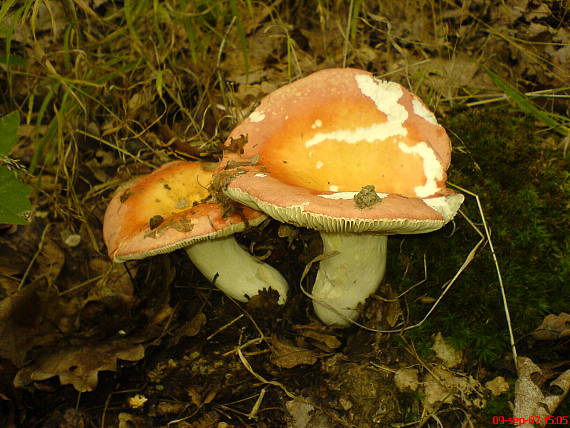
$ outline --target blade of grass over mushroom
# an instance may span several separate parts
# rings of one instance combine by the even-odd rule
[[[510,99],[524,112],[543,122],[549,126],[555,131],[564,136],[569,135],[570,131],[570,128],[563,123],[561,116],[550,113],[538,107],[523,93],[500,77],[500,76],[489,69],[485,69],[486,72],[497,86],[503,90],[506,96]],[[566,118],[565,123],[568,123],[568,118]]]

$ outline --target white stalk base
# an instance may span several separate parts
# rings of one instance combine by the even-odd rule
[[[279,304],[285,304],[288,288],[288,284],[281,274],[275,269],[267,264],[259,261],[246,251],[241,248],[233,236],[224,238],[202,241],[185,248],[190,259],[201,273],[211,282],[218,273],[215,282],[216,287],[230,297],[243,302],[256,295],[262,290],[272,288],[279,293]]]
[[[364,302],[367,297],[375,292],[384,276],[386,265],[387,243],[387,236],[373,233],[337,233],[321,232],[324,254],[339,253],[325,259],[320,262],[318,274],[312,291],[314,310],[321,321],[327,325],[334,324],[345,326],[350,324],[348,320],[355,320],[358,316],[357,305]]]

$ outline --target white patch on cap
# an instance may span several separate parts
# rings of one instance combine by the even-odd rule
[[[331,194],[321,194],[317,195],[317,196],[328,199],[341,200],[349,200],[354,198],[359,192],[349,191],[345,191],[347,192],[338,192]],[[378,197],[383,198],[387,197],[389,195],[386,193],[382,193],[378,192],[376,193]]]
[[[398,122],[401,126],[408,117],[408,113],[405,107],[398,102],[403,94],[403,89],[398,83],[376,79],[369,75],[361,74],[355,77],[358,86],[362,93],[372,99],[378,109],[388,117],[388,122]]]
[[[348,144],[355,144],[358,142],[364,141],[370,143],[384,140],[389,137],[398,135],[403,136],[407,136],[407,129],[398,123],[392,122],[383,122],[385,123],[364,127],[358,128],[351,130],[340,130],[328,133],[317,133],[312,138],[305,142],[305,146],[308,148],[321,143],[327,140],[334,140],[341,141]]]
[[[257,173],[253,176],[256,177],[265,177],[268,175],[261,173]]]
[[[428,122],[438,126],[437,120],[435,116],[423,103],[420,99],[414,96],[412,100],[412,104],[413,112],[417,115],[421,117]]]
[[[424,142],[420,142],[412,146],[409,146],[404,143],[399,143],[398,146],[402,152],[409,154],[415,154],[421,157],[423,161],[423,168],[426,179],[426,183],[421,186],[416,186],[414,190],[417,196],[421,198],[430,196],[442,189],[437,184],[438,179],[440,182],[443,178],[443,169],[433,149]]]
[[[318,133],[304,143],[307,148],[318,144],[327,140],[335,140],[344,142],[350,144],[354,144],[361,141],[365,141],[371,143],[377,141],[382,141],[390,137],[397,136],[405,136],[409,133],[403,124],[408,119],[408,111],[398,102],[403,94],[403,90],[401,86],[395,83],[375,79],[367,75],[362,74],[355,76],[358,87],[364,95],[372,99],[378,109],[387,116],[386,122],[373,125],[366,127],[362,127],[349,130],[343,129],[328,133]]]
[[[323,162],[319,160],[320,161],[317,161],[315,165],[316,169],[318,169],[322,168],[324,164]]]
[[[330,191],[337,192],[339,190],[339,186],[335,185],[330,185],[329,188]]]
[[[313,129],[320,128],[322,125],[322,121],[318,119],[311,125],[312,130]]]
[[[454,217],[458,210],[464,200],[464,196],[461,194],[452,194],[454,195],[431,198],[422,199],[424,203],[436,211],[441,214],[446,223]]]
[[[249,116],[250,121],[253,122],[259,122],[265,119],[265,115],[263,112],[259,111],[253,111]]]

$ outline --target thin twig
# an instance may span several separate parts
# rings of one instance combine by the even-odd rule
[[[299,398],[287,390],[287,389],[284,385],[279,382],[275,381],[271,381],[266,379],[254,371],[248,361],[243,354],[239,348],[237,350],[237,354],[246,370],[262,383],[279,387],[289,398],[293,399],[297,399]]]
[[[210,340],[218,334],[232,325],[239,320],[244,317],[244,314],[242,313],[228,323],[222,326],[206,338],[206,342]]]
[[[500,289],[508,328],[510,341],[515,367],[518,373],[517,354],[512,326],[511,322],[510,313],[501,273],[498,261],[492,242],[489,229],[485,217],[481,203],[478,195],[468,190],[456,185],[450,184],[451,186],[455,187],[459,190],[468,194],[475,198],[478,207],[486,237],[494,262],[496,270]]]

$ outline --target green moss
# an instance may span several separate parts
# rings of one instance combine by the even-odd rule
[[[493,416],[499,416],[512,417],[512,411],[508,403],[514,401],[514,392],[509,392],[495,397],[490,397],[485,408],[481,412],[481,416],[483,420],[491,421]],[[512,391],[514,391],[514,384],[510,385]]]
[[[569,194],[568,163],[559,149],[548,148],[537,133],[533,120],[507,108],[489,108],[462,112],[453,116],[445,126],[455,138],[452,164],[448,180],[479,195],[491,233],[503,277],[516,339],[521,338],[538,326],[545,315],[570,310],[570,289],[566,283],[570,276],[568,250],[569,209],[567,202]],[[408,333],[417,344],[439,330],[457,347],[468,351],[470,357],[488,364],[509,350],[508,335],[496,271],[488,246],[482,248],[436,311],[423,326]],[[479,238],[468,223],[458,215],[454,226],[449,225],[437,232],[420,236],[395,237],[390,241],[392,259],[390,279],[403,290],[423,277],[423,255],[427,257],[428,281],[407,296],[411,320],[419,320],[430,306],[417,302],[420,296],[438,297],[443,284],[453,276]],[[480,218],[474,198],[468,196],[462,209],[471,220],[480,226]]]

